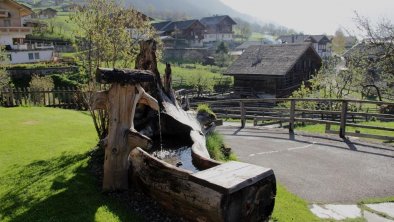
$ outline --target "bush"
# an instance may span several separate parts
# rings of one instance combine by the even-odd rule
[[[44,90],[42,89],[48,90],[52,90],[54,87],[54,83],[51,77],[47,76],[45,76],[41,77],[37,75],[33,75],[29,85],[30,87],[30,91],[34,92],[35,91]],[[31,97],[32,102],[40,104],[44,103],[45,98],[45,94],[39,93],[33,93],[32,92]]]
[[[197,113],[207,113],[212,115],[216,117],[215,113],[212,110],[208,104],[198,104],[197,109]]]
[[[79,85],[78,82],[75,81],[68,78],[66,75],[62,74],[53,74],[55,75],[51,75],[51,77],[53,81],[55,88],[66,87],[75,88]]]

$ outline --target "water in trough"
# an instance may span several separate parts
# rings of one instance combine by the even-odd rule
[[[150,153],[153,156],[157,158],[174,166],[194,172],[200,171],[197,166],[193,163],[192,152],[191,144],[186,143],[188,142],[183,141],[178,138],[169,137],[165,137],[160,144],[160,139],[154,139],[153,147]]]

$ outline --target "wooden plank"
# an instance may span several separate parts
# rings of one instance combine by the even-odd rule
[[[269,120],[276,120],[288,122],[290,121],[290,118],[288,117],[281,117],[265,116],[258,116],[254,118],[256,121]]]
[[[327,120],[314,119],[308,118],[297,118],[296,116],[295,121],[298,122],[305,122],[316,123],[320,123],[324,124],[328,123],[332,125],[340,125],[340,122]]]
[[[225,163],[209,169],[195,173],[190,176],[190,181],[197,181],[201,182],[211,188],[225,194],[231,194],[246,187],[250,186],[264,178],[265,178],[273,174],[273,172],[271,169],[245,163],[239,162],[232,161]]]

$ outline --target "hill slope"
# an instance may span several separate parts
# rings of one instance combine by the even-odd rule
[[[256,19],[246,14],[241,13],[230,7],[226,5],[219,0],[201,0],[197,1],[193,0],[126,0],[126,5],[132,5],[143,12],[149,15],[159,11],[162,12],[167,12],[175,14],[183,14],[190,18],[199,18],[209,16],[216,14],[227,14],[233,17],[237,17],[241,18],[250,22],[256,22]]]

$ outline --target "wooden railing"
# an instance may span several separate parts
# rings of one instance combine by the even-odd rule
[[[86,108],[84,104],[81,91],[75,88],[70,88],[62,87],[64,88],[48,89],[41,89],[19,88],[15,88],[3,89],[0,93],[0,105],[7,107],[22,106],[37,106],[56,107],[72,109],[84,109]]]
[[[202,103],[208,103],[219,118],[225,118],[239,119],[241,123],[241,127],[245,127],[246,120],[253,120],[254,125],[258,125],[259,121],[270,121],[270,123],[288,123],[289,132],[293,134],[296,123],[317,123],[326,125],[326,133],[337,134],[341,137],[351,136],[363,137],[386,140],[394,140],[394,128],[360,124],[360,122],[366,122],[370,120],[377,120],[386,122],[390,122],[394,121],[394,115],[392,112],[394,108],[394,103],[390,102],[357,100],[325,99],[308,99],[273,98],[271,99],[240,99],[213,101],[207,101]],[[357,132],[347,132],[346,127],[355,127],[363,129],[371,129],[392,132],[389,136],[374,135]],[[335,131],[331,129],[331,125],[339,125],[339,131]],[[385,108],[387,110],[391,109],[391,113],[384,113]],[[196,103],[191,105],[195,107]]]

